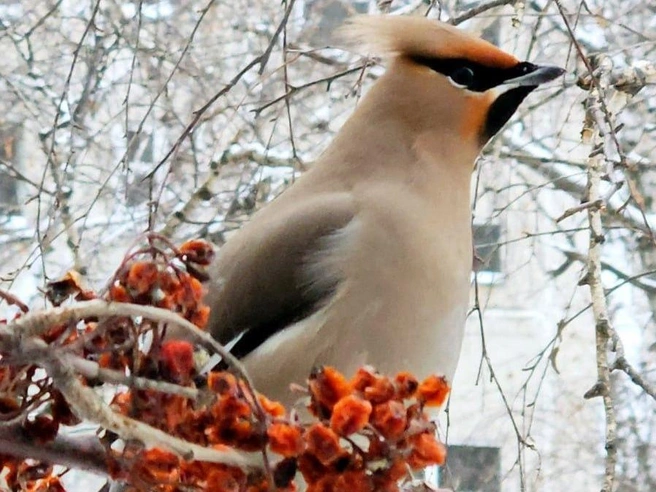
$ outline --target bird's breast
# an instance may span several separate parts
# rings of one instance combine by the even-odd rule
[[[472,254],[468,203],[464,203],[465,210],[449,210],[458,203],[447,204],[443,210],[435,212],[428,201],[395,188],[381,188],[378,193],[363,194],[361,199],[370,199],[344,233],[342,247],[333,253],[341,256],[343,279],[338,294],[333,300],[321,330],[339,342],[331,344],[320,354],[320,363],[333,364],[350,373],[363,363],[371,364],[383,372],[392,373],[407,370],[421,377],[438,372],[452,378],[459,356],[468,304]]]
[[[316,365],[331,365],[351,376],[361,365],[368,364],[387,374],[410,371],[420,378],[436,373],[452,379],[459,356],[468,301],[471,264],[471,232],[468,219],[452,222],[450,218],[468,217],[468,203],[464,212],[449,209],[453,204],[436,213],[428,202],[396,188],[370,187],[367,191],[356,195],[360,201],[354,220],[331,237],[322,253],[315,256],[311,271],[333,270],[340,279],[333,295],[319,311],[274,335],[244,360],[257,386],[267,388],[275,398],[289,395],[287,389],[290,382],[302,383]]]

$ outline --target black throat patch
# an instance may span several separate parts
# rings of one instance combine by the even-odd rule
[[[539,67],[529,62],[519,62],[513,67],[505,68],[488,66],[462,58],[442,59],[423,57],[411,57],[412,62],[422,65],[449,78],[455,85],[460,87],[464,90],[481,93],[499,86],[509,80],[529,74]],[[511,117],[528,94],[538,86],[521,86],[504,92],[493,102],[488,111],[484,125],[481,129],[480,138],[482,145],[500,130]]]
[[[484,125],[480,137],[483,144],[496,134],[506,123],[511,117],[525,98],[537,86],[522,86],[507,91],[502,94],[493,102],[488,111]]]

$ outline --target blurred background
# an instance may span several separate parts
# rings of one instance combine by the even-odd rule
[[[37,0],[0,0],[0,286],[37,308],[45,305],[38,289],[73,268],[91,285],[102,287],[139,234],[152,229],[178,240],[201,237],[220,245],[255,211],[309,168],[384,68],[378,60],[339,49],[333,32],[350,14],[383,12],[422,15],[456,24],[529,61],[567,67],[567,76],[533,93],[506,127],[487,146],[476,167],[472,182],[476,270],[472,277],[472,311],[450,405],[439,427],[450,448],[447,467],[436,473],[435,480],[460,492],[598,491],[616,449],[618,491],[656,491],[656,264],[654,200],[656,189],[656,4],[639,0],[433,0],[287,0],[282,2],[191,0]],[[589,262],[590,210],[600,210],[604,226],[601,263],[603,289],[607,296],[611,343],[598,351],[590,290],[585,282]],[[610,378],[609,410],[600,397],[583,398],[597,383],[600,363]],[[600,196],[591,202],[589,191],[591,162],[602,165]],[[69,483],[88,489],[83,475],[68,474]],[[2,318],[13,309],[1,304]]]

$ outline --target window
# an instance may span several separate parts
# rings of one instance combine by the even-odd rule
[[[20,138],[20,126],[4,126],[0,128],[0,215],[5,216],[17,215],[20,211],[18,195],[18,181],[16,177],[19,165],[18,146]]]
[[[149,163],[153,163],[153,137],[145,132],[137,133],[133,131],[128,131],[126,137],[128,146],[126,159],[129,163],[142,162]]]
[[[308,23],[308,30],[306,34],[310,43],[315,46],[328,45],[331,43],[334,31],[351,15],[351,9],[347,2],[340,0],[316,0],[305,3],[304,16]]]
[[[5,28],[19,20],[24,16],[24,10],[23,6],[20,1],[14,0],[0,0],[0,26],[5,27]]]
[[[495,20],[486,27],[485,27],[481,33],[481,38],[495,45],[499,46],[501,43],[501,23],[500,18],[496,18]]]
[[[370,0],[354,0],[353,3],[353,7],[355,11],[359,14],[365,14],[369,12]]]
[[[474,248],[476,257],[476,264],[475,271],[482,272],[501,273],[502,269],[500,249],[500,239],[501,233],[500,226],[495,224],[475,224],[473,227]]]
[[[148,200],[149,196],[149,192],[148,187],[141,181],[151,169],[154,162],[153,135],[143,132],[137,133],[133,131],[128,131],[126,135],[127,147],[126,160],[131,171],[128,176],[127,191],[127,205],[133,207],[141,204]]]
[[[446,465],[440,469],[439,483],[440,487],[448,487],[458,492],[500,492],[501,488],[500,479],[500,448],[494,447],[482,447],[449,445]]]

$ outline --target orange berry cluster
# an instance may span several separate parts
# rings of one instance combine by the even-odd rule
[[[356,491],[399,491],[399,483],[408,478],[408,468],[417,469],[445,463],[445,447],[435,438],[435,429],[423,410],[426,405],[443,405],[450,389],[443,378],[429,377],[420,384],[412,375],[402,373],[391,379],[366,368],[361,369],[350,381],[335,369],[327,367],[315,372],[309,380],[310,410],[318,419],[313,423],[302,426],[288,417],[283,406],[260,395],[254,398],[245,385],[228,372],[213,372],[208,375],[207,388],[213,395],[211,402],[202,408],[196,408],[185,398],[168,395],[154,406],[152,401],[138,413],[142,420],[171,434],[204,446],[219,448],[226,446],[245,451],[271,451],[282,458],[272,468],[274,485],[278,491],[296,491],[294,479],[297,471],[301,472],[310,492],[325,492],[352,489]],[[259,492],[272,489],[262,471],[249,472],[223,465],[186,461],[162,450],[141,450],[130,454],[115,454],[112,469],[115,477],[129,480],[135,490],[181,491],[191,487],[205,487],[210,481],[214,488],[203,490]],[[132,391],[114,398],[113,408],[125,413],[134,408],[132,399],[150,393]],[[155,412],[154,408],[162,408],[163,414]]]
[[[128,259],[117,273],[109,291],[108,300],[155,306],[174,311],[203,329],[209,317],[209,307],[203,304],[202,300],[204,292],[201,282],[205,277],[195,266],[208,266],[214,255],[212,246],[204,240],[192,240],[185,243],[171,255],[166,252],[149,248],[139,251]],[[179,260],[185,268],[178,265]],[[164,261],[158,261],[160,255]]]
[[[0,454],[0,471],[5,482],[10,489],[25,492],[67,492],[61,483],[59,475],[55,473],[52,465],[36,462],[22,460]],[[2,488],[3,491],[7,489]]]
[[[121,413],[129,414],[135,410],[135,400],[139,400],[139,419],[172,435],[203,446],[219,449],[229,447],[249,452],[265,450],[269,446],[270,450],[283,456],[296,456],[303,450],[302,431],[300,426],[288,423],[284,407],[279,403],[271,401],[262,395],[253,396],[249,389],[229,372],[209,372],[206,381],[206,389],[211,397],[205,405],[195,404],[183,397],[174,395],[162,395],[154,391],[130,391],[117,395],[112,402],[112,407]],[[197,488],[201,490],[263,492],[271,490],[262,470],[247,471],[219,464],[184,460],[168,452],[157,449],[143,450],[117,452],[111,451],[110,472],[116,478],[128,481],[134,490],[156,490],[170,492]],[[292,482],[296,469],[294,463],[284,460],[273,466],[273,475],[278,491],[291,491],[296,490]],[[179,347],[187,342],[175,342]]]
[[[378,374],[369,368],[361,368],[350,381],[333,368],[326,367],[311,376],[309,386],[311,397],[310,410],[320,421],[309,428],[304,435],[307,445],[306,452],[299,458],[299,468],[309,486],[308,492],[324,492],[340,490],[371,491],[398,491],[400,481],[407,477],[408,466],[414,470],[445,463],[446,448],[435,438],[435,428],[423,411],[424,406],[442,406],[450,390],[445,380],[433,375],[420,384],[411,374],[401,373],[392,378]]]
[[[204,290],[201,281],[207,278],[199,268],[209,264],[214,254],[211,244],[201,240],[189,241],[177,248],[158,236],[158,241],[127,256],[111,283],[107,297],[110,301],[148,305],[170,310],[177,313],[201,328],[205,328],[209,315],[209,307],[203,303]],[[124,318],[105,327],[101,338],[94,341],[99,353],[98,362],[102,367],[121,370],[129,367],[133,374],[156,378],[161,377],[170,382],[183,383],[191,377],[193,365],[193,349],[176,351],[173,345],[165,345],[160,338],[155,338],[148,354],[140,354],[135,361],[135,352],[132,348],[137,335],[142,334],[156,326],[145,319],[137,326],[131,318]],[[182,364],[186,367],[185,371],[161,364],[161,359],[173,364]],[[166,350],[175,350],[168,357]],[[183,352],[187,359],[181,360]],[[158,242],[163,242],[163,248]]]
[[[405,372],[391,378],[363,367],[350,381],[330,366],[315,371],[308,380],[309,409],[315,420],[303,425],[280,404],[255,393],[229,372],[211,372],[203,377],[196,372],[192,343],[162,338],[151,321],[127,316],[101,320],[92,318],[51,327],[41,338],[48,343],[68,346],[74,355],[127,374],[198,389],[200,396],[196,401],[181,395],[131,387],[115,396],[111,404],[114,410],[139,420],[176,437],[209,448],[260,452],[272,462],[267,470],[244,470],[220,464],[185,460],[162,449],[145,449],[138,443],[127,441],[119,452],[115,444],[118,437],[109,432],[102,438],[109,475],[127,483],[130,491],[162,491],[205,490],[234,492],[295,491],[297,473],[301,472],[310,492],[343,491],[397,491],[408,475],[408,468],[417,469],[445,462],[445,447],[435,439],[435,429],[424,412],[424,407],[443,405],[450,389],[443,378],[429,377],[421,383]],[[129,254],[116,273],[105,296],[107,300],[162,307],[176,312],[203,329],[210,311],[203,303],[202,268],[210,263],[214,252],[206,241],[190,241],[177,248],[160,236],[150,235],[146,246]],[[14,392],[0,395],[0,421],[14,421],[23,415],[22,430],[34,443],[47,444],[56,438],[61,426],[79,423],[68,404],[48,378],[32,380],[37,366],[9,366],[0,367],[0,379]],[[12,490],[64,490],[50,467],[0,455],[0,466]],[[71,273],[49,285],[46,295],[53,305],[99,297],[95,292],[82,288],[80,277]],[[148,348],[138,345],[139,336],[151,330],[153,336]],[[85,384],[96,385],[103,381],[79,379]],[[38,414],[28,412],[38,402],[41,409]]]
[[[205,276],[200,269],[210,263],[214,254],[212,246],[203,240],[188,241],[178,248],[160,236],[148,235],[147,245],[128,255],[115,275],[108,292],[104,297],[108,300],[159,306],[177,312],[201,328],[206,324],[209,308],[202,303],[203,289],[201,283]],[[44,341],[57,347],[66,346],[71,354],[97,363],[102,367],[124,371],[129,368],[131,374],[188,385],[194,375],[193,346],[179,342],[164,342],[156,337],[147,353],[136,349],[138,336],[155,326],[147,320],[138,323],[132,318],[116,317],[99,323],[95,318],[84,319],[82,324],[71,322],[51,326],[40,336]],[[0,394],[0,424],[10,421],[20,423],[22,435],[35,443],[48,444],[56,438],[62,425],[69,426],[80,423],[68,404],[49,378],[34,378],[37,365],[7,365],[0,368],[0,383],[5,390]],[[51,467],[36,465],[31,461],[2,456],[0,460],[0,472],[6,474],[7,485],[13,490],[58,490],[58,480]],[[45,296],[54,307],[69,301],[84,301],[103,297],[83,286],[82,277],[72,270],[60,278],[48,283]],[[186,400],[159,393],[132,392],[127,395],[141,405],[133,405],[130,415],[139,418],[137,411],[161,400],[171,400],[163,406],[169,424],[186,418]],[[23,313],[29,312],[27,306],[5,293],[6,301],[19,307]],[[80,379],[86,385],[97,385],[103,382]],[[32,411],[38,406],[38,414]]]

